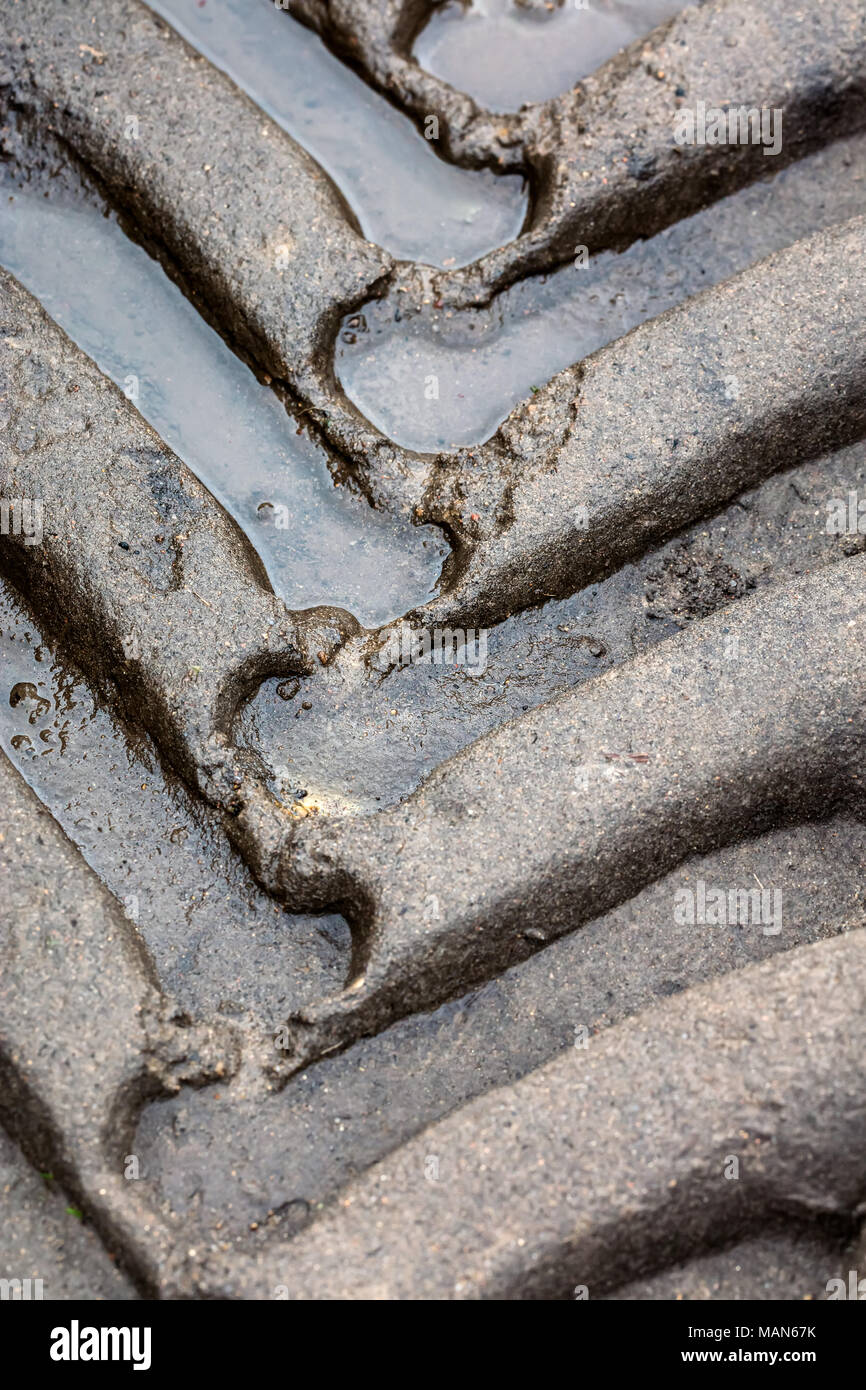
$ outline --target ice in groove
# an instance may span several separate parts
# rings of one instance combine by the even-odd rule
[[[425,278],[426,293],[451,308],[480,305],[524,275],[543,273],[572,260],[581,244],[593,255],[652,235],[721,197],[766,175],[769,163],[778,168],[840,136],[849,136],[866,125],[866,14],[859,0],[811,0],[755,6],[752,0],[714,0],[686,7],[557,97],[514,114],[497,114],[423,69],[409,54],[415,10],[396,3],[380,6],[376,0],[293,0],[293,10],[421,123],[435,115],[446,154],[457,162],[529,175],[533,201],[521,236],[470,264]],[[763,141],[677,140],[675,134],[681,117],[696,119],[699,102],[704,111],[752,109],[781,113],[780,142],[769,159]]]
[[[866,218],[861,216],[806,239],[643,325],[556,377],[515,410],[488,444],[438,459],[420,514],[448,527],[456,546],[444,567],[441,596],[421,610],[423,623],[491,624],[520,609],[571,594],[772,474],[860,439],[866,431]]]
[[[329,52],[318,37],[269,0],[220,0],[220,4],[194,8],[187,0],[147,0],[184,37],[250,95],[255,102],[310,153],[337,184],[366,236],[399,258],[443,267],[465,264],[519,235],[527,209],[523,180],[517,175],[498,176],[489,170],[468,171],[438,158],[435,143],[426,139],[407,118]]]
[[[303,394],[324,370],[334,319],[371,295],[393,268],[392,258],[353,227],[340,192],[305,150],[139,0],[89,0],[85,17],[79,7],[34,0],[1,17],[0,56],[4,73],[0,109],[12,128],[23,127],[47,147],[61,139],[64,154],[76,160],[110,203],[123,214],[126,228],[164,261],[192,299],[237,350],[252,357],[260,369],[292,392]]]
[[[69,336],[112,378],[156,431],[237,520],[262,559],[274,588],[292,608],[328,603],[345,606],[371,627],[392,620],[432,595],[447,549],[440,533],[373,510],[355,489],[335,486],[326,451],[303,431],[303,417],[293,418],[269,387],[259,382],[164,273],[161,267],[96,205],[83,201],[51,200],[16,189],[0,201],[0,263],[35,295]]]
[[[4,271],[0,275],[0,396],[6,425],[0,434],[0,496],[21,501],[23,526],[4,537],[0,560],[5,574],[27,596],[50,637],[61,632],[71,657],[92,678],[120,694],[123,713],[148,729],[177,771],[220,807],[234,801],[236,774],[222,751],[238,702],[268,674],[302,675],[328,659],[347,633],[359,631],[357,621],[344,610],[328,607],[291,612],[271,590],[259,558],[238,526],[148,425],[121,391],[69,340],[32,297]]]
[[[459,0],[436,7],[414,41],[412,52],[421,67],[494,111],[516,111],[525,103],[536,103],[558,96],[626,46],[684,8],[681,0],[595,0],[591,3],[520,7],[510,0],[476,0],[467,7]]]
[[[430,454],[478,444],[490,437],[519,401],[531,397],[550,377],[653,318],[799,240],[866,212],[866,137],[862,133],[836,142],[733,194],[620,253],[581,257],[550,275],[523,280],[497,296],[486,309],[446,310],[430,305],[431,294],[392,292],[346,319],[335,343],[335,370],[345,393],[372,425],[404,448]]]

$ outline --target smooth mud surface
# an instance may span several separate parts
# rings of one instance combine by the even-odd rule
[[[866,849],[865,829],[852,821],[837,820],[778,832],[686,864],[624,904],[460,999],[402,1021],[299,1074],[280,1094],[265,1097],[245,1090],[241,1078],[230,1090],[207,1088],[151,1105],[144,1113],[134,1146],[168,1210],[177,1218],[198,1214],[218,1239],[248,1238],[251,1224],[262,1247],[277,1230],[288,1232],[304,1224],[352,1176],[473,1096],[515,1080],[574,1044],[578,1027],[595,1036],[654,1000],[786,949],[844,931],[859,912],[859,891],[852,883],[847,866]],[[750,883],[753,872],[785,893],[786,923],[783,937],[768,937],[753,929],[701,932],[672,924],[670,906],[675,890],[695,882]],[[440,1154],[443,1182],[458,1168],[460,1155]]]
[[[320,39],[268,0],[153,0],[152,7],[213,63],[227,73],[258,105],[313,155],[338,186],[366,236],[399,258],[444,267],[464,265],[517,236],[527,209],[522,178],[459,169],[440,160],[430,142],[409,121],[329,52]]]
[[[438,312],[429,299],[410,303],[410,294],[398,293],[371,304],[345,322],[337,344],[336,369],[345,393],[377,428],[409,449],[432,452],[480,442],[491,436],[513,406],[554,375],[640,324],[801,238],[866,211],[866,138],[854,135],[678,223],[650,240],[637,242],[624,253],[581,258],[547,277],[522,281],[498,297],[488,311]]]
[[[517,111],[522,104],[543,101],[566,91],[620,50],[684,8],[679,0],[527,0],[452,0],[435,11],[417,38],[412,51],[419,65],[494,111]]]
[[[213,1012],[262,1031],[274,1027],[297,1002],[342,984],[348,965],[348,929],[340,917],[293,917],[260,890],[239,858],[230,850],[218,820],[162,769],[152,744],[144,734],[132,737],[73,668],[66,665],[44,642],[13,589],[0,583],[0,745],[134,921],[152,954],[161,981],[191,1013]],[[45,950],[63,949],[60,942],[45,941]]]
[[[238,717],[236,736],[268,763],[275,795],[333,814],[375,811],[408,795],[434,768],[489,731],[577,685],[634,658],[639,652],[761,587],[821,568],[863,548],[865,538],[827,534],[828,503],[862,489],[866,480],[866,442],[771,478],[710,520],[691,527],[683,535],[567,599],[517,614],[483,635],[483,659],[473,664],[414,664],[388,667],[387,653],[368,640],[349,644],[330,667],[304,682],[267,681]]]

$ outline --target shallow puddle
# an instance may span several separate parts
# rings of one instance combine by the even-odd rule
[[[238,521],[262,557],[275,590],[292,609],[328,603],[348,608],[364,624],[374,626],[400,615],[432,595],[447,548],[439,530],[417,527],[373,511],[365,499],[333,483],[324,450],[309,440],[270,389],[259,383],[148,254],[125,236],[115,219],[82,201],[51,200],[17,190],[0,193],[0,259],[80,347],[126,392],[139,411]]]
[[[377,428],[407,448],[432,452],[488,439],[515,404],[562,369],[578,361],[647,320],[805,236],[866,211],[866,138],[854,135],[782,171],[774,178],[743,190],[618,255],[607,253],[588,258],[586,266],[570,265],[546,277],[523,281],[497,298],[490,310],[440,313],[400,292],[370,305],[344,325],[336,349],[336,372],[347,395]]]
[[[450,267],[466,264],[517,236],[525,218],[527,200],[522,178],[460,169],[441,160],[411,122],[328,51],[322,40],[268,0],[149,0],[150,7],[161,15],[199,51],[220,68],[319,162],[338,186],[356,216],[364,235],[399,258]]]
[[[413,53],[420,66],[495,111],[516,111],[524,103],[540,102],[570,89],[578,80],[592,72],[614,54],[684,8],[683,0],[522,0],[472,0],[471,5],[453,0],[436,10],[416,40]]]

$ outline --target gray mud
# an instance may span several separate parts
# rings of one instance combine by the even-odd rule
[[[432,596],[447,549],[440,531],[378,513],[350,486],[336,486],[325,449],[311,439],[301,416],[293,419],[267,384],[259,382],[145,251],[127,238],[116,219],[85,198],[39,196],[8,181],[0,191],[0,260],[43,304],[68,335],[121,387],[140,412],[237,520],[264,561],[273,588],[294,609],[325,603],[345,607],[370,626],[391,620]]]
[[[238,717],[237,738],[258,752],[271,769],[273,790],[288,800],[305,790],[304,804],[338,814],[379,809],[408,795],[435,767],[493,728],[622,663],[694,622],[760,587],[821,568],[863,548],[864,537],[827,534],[828,503],[866,487],[866,441],[778,476],[747,493],[714,519],[694,525],[663,547],[566,599],[528,610],[501,623],[487,634],[485,668],[473,671],[468,665],[413,664],[389,668],[382,654],[362,643],[350,643],[337,660],[306,682],[266,681]]]
[[[223,70],[314,157],[338,185],[365,235],[399,258],[446,268],[466,264],[518,235],[526,214],[526,197],[522,178],[461,169],[438,158],[433,145],[411,123],[327,50],[319,38],[268,0],[208,0],[201,6],[190,0],[152,0],[151,6],[206,57]]]
[[[230,850],[217,818],[190,795],[181,783],[164,772],[149,738],[125,727],[95,695],[77,671],[47,646],[10,585],[0,584],[0,746],[137,925],[153,956],[162,983],[193,1013],[211,1013],[265,1032],[277,1024],[288,1004],[342,984],[348,966],[348,928],[339,916],[292,916],[260,890],[241,860]]]
[[[434,300],[399,292],[373,303],[344,323],[336,348],[336,372],[347,395],[370,422],[406,448],[430,452],[478,443],[490,437],[515,405],[559,371],[627,333],[632,328],[806,236],[866,211],[866,138],[860,135],[841,141],[717,203],[620,254],[604,253],[540,278],[524,280],[496,298],[489,310],[438,310]]]

